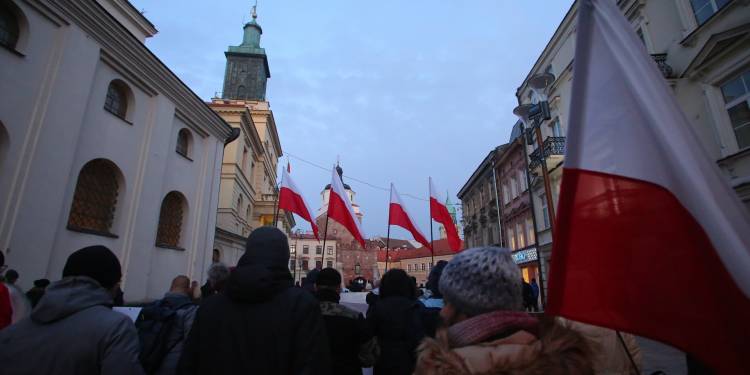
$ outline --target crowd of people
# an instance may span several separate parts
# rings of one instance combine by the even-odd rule
[[[401,269],[388,270],[367,297],[368,309],[365,315],[340,303],[343,276],[333,268],[318,269],[307,288],[295,287],[288,268],[289,248],[286,236],[276,228],[264,227],[254,230],[247,239],[246,252],[232,269],[216,262],[208,271],[208,281],[202,286],[183,275],[175,277],[163,298],[143,306],[136,320],[111,308],[120,292],[121,267],[117,257],[104,246],[89,246],[69,255],[59,281],[38,280],[25,296],[14,286],[13,272],[0,285],[0,367],[2,374],[360,374],[363,368],[372,367],[374,374],[638,374],[639,352],[631,336],[621,347],[605,329],[554,318],[538,318],[524,311],[529,307],[526,288],[508,249],[492,247],[468,249],[456,255],[450,262],[440,261],[431,270],[424,293],[420,293],[414,279]]]

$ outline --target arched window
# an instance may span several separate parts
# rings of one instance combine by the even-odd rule
[[[240,99],[244,99],[246,95],[246,91],[245,86],[241,85],[237,87],[237,98]]]
[[[94,159],[86,164],[79,173],[68,221],[68,228],[72,230],[93,232],[97,234],[112,235],[110,232],[114,218],[119,189],[118,177],[119,171],[115,164],[105,159]]]
[[[156,241],[156,245],[162,247],[179,248],[182,229],[186,208],[186,200],[182,194],[176,191],[172,191],[166,195],[162,202],[161,207]]]
[[[251,206],[249,203],[246,210],[245,218],[248,223],[250,222],[251,212]]]
[[[241,194],[240,194],[237,201],[237,212],[239,213],[241,210],[243,203],[243,198]]]
[[[0,44],[9,48],[15,49],[20,33],[19,21],[17,15],[11,7],[12,6],[3,0],[0,4]]]
[[[192,138],[190,131],[184,128],[178,132],[176,148],[176,152],[181,155],[187,158],[189,155],[191,138]]]
[[[217,263],[221,261],[221,253],[219,249],[213,249],[212,258],[212,263]]]
[[[113,114],[123,119],[126,118],[128,106],[128,88],[122,81],[114,80],[109,84],[105,101],[104,109]]]

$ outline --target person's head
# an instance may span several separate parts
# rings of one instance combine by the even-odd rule
[[[442,295],[439,290],[439,281],[444,269],[448,262],[444,260],[439,260],[435,265],[430,272],[427,282],[426,287],[431,293],[431,296],[437,298],[442,298]]]
[[[518,311],[522,310],[523,303],[520,270],[514,262],[509,249],[494,247],[484,247],[465,250],[454,257],[444,269],[439,282],[439,288],[445,302],[441,315],[447,324],[452,324],[463,319],[498,310]]]
[[[395,297],[398,296],[412,299],[416,298],[416,290],[414,282],[406,272],[400,269],[392,269],[384,274],[381,281],[379,294],[381,298]]]
[[[191,289],[190,280],[187,276],[179,275],[173,279],[170,288],[170,293],[177,293],[187,295],[191,295]]]
[[[114,291],[118,285],[122,277],[120,263],[116,255],[106,247],[99,245],[82,248],[73,253],[68,257],[64,267],[62,277],[86,276],[96,280],[106,290]]]
[[[323,289],[336,291],[336,293],[340,293],[341,289],[341,285],[342,279],[341,275],[336,269],[330,268],[324,268],[318,273],[317,278],[315,282],[315,286],[317,290],[323,290]]]
[[[50,283],[50,280],[46,279],[39,279],[34,281],[34,287],[41,289],[45,289]]]
[[[535,278],[531,278],[531,282],[532,284],[536,283],[536,282]]]
[[[213,263],[209,268],[207,272],[208,277],[208,281],[212,288],[218,290],[228,280],[230,276],[230,272],[228,267],[222,263]]]
[[[5,274],[5,281],[10,284],[14,284],[18,279],[20,277],[18,272],[13,269],[9,269]]]
[[[249,236],[246,243],[246,249],[244,254],[240,259],[237,265],[238,268],[251,265],[279,269],[288,269],[289,261],[289,247],[286,235],[277,228],[267,226],[263,226],[254,230]]]

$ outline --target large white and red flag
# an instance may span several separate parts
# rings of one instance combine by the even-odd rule
[[[422,233],[416,226],[412,220],[406,207],[401,200],[400,196],[395,188],[394,184],[391,184],[390,189],[389,221],[389,225],[395,225],[403,228],[409,231],[415,240],[427,248],[432,249],[430,242],[426,240],[426,239]]]
[[[296,185],[290,176],[290,167],[288,164],[286,168],[283,169],[278,204],[278,208],[297,214],[305,220],[309,222],[312,228],[315,238],[319,240],[318,232],[318,228],[316,224],[312,219],[308,206],[305,201]]]
[[[430,213],[431,219],[443,225],[445,229],[449,246],[454,252],[460,251],[462,244],[454,222],[446,206],[437,191],[430,176],[429,180],[430,200]]]
[[[548,311],[553,314],[646,336],[669,343],[695,356],[721,373],[744,373],[750,356],[750,234],[750,217],[714,162],[707,157],[659,70],[613,0],[580,0],[574,77],[565,160],[550,272]]]
[[[329,218],[334,220],[344,226],[363,248],[365,248],[364,236],[359,223],[355,215],[347,193],[344,187],[340,177],[335,168],[332,172],[332,177],[328,208],[327,214]]]

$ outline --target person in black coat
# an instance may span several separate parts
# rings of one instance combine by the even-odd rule
[[[378,355],[378,347],[376,339],[369,330],[362,314],[339,303],[342,279],[340,273],[332,268],[326,268],[320,271],[315,284],[315,295],[320,302],[320,306],[325,322],[332,362],[332,375],[362,375],[362,367],[372,367]]]
[[[416,361],[416,349],[420,342],[425,336],[424,318],[425,308],[416,298],[416,286],[407,273],[400,269],[391,269],[383,276],[380,286],[379,299],[372,313],[368,315],[367,320],[371,330],[377,337],[381,353],[374,367],[374,374],[404,375],[413,373]]]
[[[198,311],[179,363],[178,374],[330,374],[330,357],[327,337],[318,302],[311,293],[294,287],[291,274],[288,269],[289,249],[287,238],[280,230],[272,227],[262,227],[253,231],[247,239],[246,251],[231,274],[224,292],[205,300]]]

